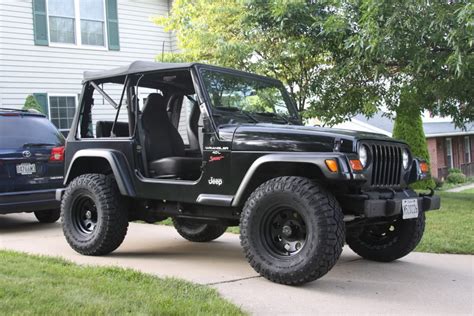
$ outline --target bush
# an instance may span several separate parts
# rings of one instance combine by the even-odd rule
[[[400,104],[396,112],[396,116],[394,124],[393,133],[394,138],[403,140],[407,142],[414,157],[422,158],[429,163],[430,158],[422,121],[421,114],[421,110],[419,106],[420,102],[415,93],[407,88],[400,94]],[[413,189],[422,189],[433,188],[435,187],[435,183],[433,179],[424,179],[410,185]]]
[[[450,168],[449,170],[448,168],[448,172],[449,174],[456,173],[462,173],[461,169],[457,168]]]
[[[467,179],[465,175],[464,174],[455,172],[456,173],[451,173],[447,176],[446,181],[449,183],[454,184],[458,184],[466,182]]]
[[[433,180],[435,184],[435,189],[439,189],[443,186],[444,182],[442,179],[438,178],[433,178]]]
[[[41,113],[43,113],[42,107],[41,106],[33,95],[28,95],[28,96],[25,101],[23,108],[25,110],[31,110],[29,109],[35,110]]]

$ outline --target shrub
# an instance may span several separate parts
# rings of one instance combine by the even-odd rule
[[[465,175],[461,173],[455,173],[457,172],[448,174],[447,178],[446,179],[447,182],[453,184],[458,184],[466,182],[466,178],[467,179]]]
[[[443,186],[444,182],[442,179],[438,178],[433,178],[433,180],[435,184],[435,189],[439,189]]]
[[[429,163],[430,158],[426,138],[424,133],[420,107],[419,106],[420,102],[408,91],[404,91],[400,98],[400,104],[397,110],[393,131],[393,138],[400,139],[406,141],[409,145],[413,156],[424,159]],[[436,187],[433,179],[425,179],[409,185],[414,189],[423,189]]]
[[[452,168],[448,169],[448,172],[449,174],[454,173],[462,173],[461,169],[457,168]]]
[[[33,95],[28,95],[28,96],[25,101],[23,108],[24,110],[28,110],[32,109],[37,111],[41,113],[43,113],[42,107],[41,106]]]

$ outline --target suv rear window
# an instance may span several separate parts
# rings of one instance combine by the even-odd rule
[[[4,116],[0,115],[0,148],[19,148],[28,143],[39,143],[50,144],[55,146],[64,145],[64,137],[49,120],[43,117],[27,115],[10,116]]]

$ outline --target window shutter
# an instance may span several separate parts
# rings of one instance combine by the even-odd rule
[[[119,29],[118,22],[118,17],[117,0],[105,0],[106,6],[107,27],[108,41],[108,46],[109,50],[120,51]]]
[[[34,97],[40,105],[43,113],[49,118],[48,103],[48,97],[47,93],[34,93],[33,95]]]
[[[33,0],[33,15],[34,35],[34,39],[35,45],[48,46],[48,32],[47,23],[46,4],[46,0]]]

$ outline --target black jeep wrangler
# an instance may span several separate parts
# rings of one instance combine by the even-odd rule
[[[171,218],[179,234],[190,241],[203,242],[214,240],[223,234],[228,226],[240,226],[241,245],[250,264],[260,274],[271,281],[287,284],[300,284],[320,278],[333,267],[340,255],[345,242],[362,257],[378,261],[392,261],[410,253],[422,238],[425,222],[424,211],[440,208],[440,199],[431,193],[423,196],[407,188],[408,184],[428,177],[428,164],[413,157],[406,143],[376,134],[304,126],[293,103],[280,81],[239,71],[195,63],[181,64],[134,62],[128,66],[107,71],[85,73],[80,105],[66,143],[65,158],[65,191],[58,189],[57,198],[62,200],[62,220],[65,237],[73,249],[84,255],[103,255],[114,251],[122,242],[126,234],[129,221],[140,220],[152,223]]]

